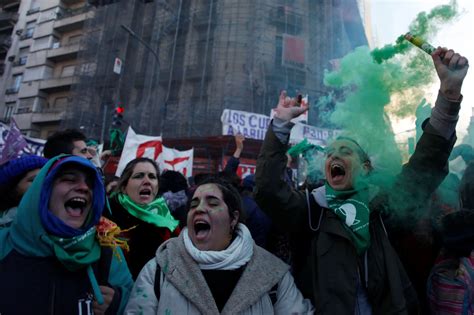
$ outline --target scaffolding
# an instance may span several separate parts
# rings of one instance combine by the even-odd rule
[[[289,0],[170,0],[164,1],[122,0],[95,9],[94,17],[85,23],[82,51],[79,56],[81,63],[76,69],[80,82],[73,87],[73,95],[62,127],[75,127],[86,126],[89,135],[99,139],[105,137],[111,122],[113,108],[120,105],[125,108],[124,120],[140,133],[164,136],[170,138],[221,135],[220,117],[224,109],[233,109],[269,115],[271,108],[275,107],[280,89],[286,89],[291,95],[299,91],[308,95],[312,102],[329,92],[322,82],[324,70],[331,67],[331,60],[340,58],[355,47],[367,44],[356,0],[293,1]],[[311,113],[310,122],[317,124],[317,113]],[[121,70],[115,63],[116,57],[122,65]]]

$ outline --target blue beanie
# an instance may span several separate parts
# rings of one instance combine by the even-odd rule
[[[13,180],[19,176],[23,175],[32,170],[36,169],[41,168],[47,163],[48,159],[39,156],[33,155],[24,155],[16,159],[11,160],[0,167],[0,186],[11,184]]]

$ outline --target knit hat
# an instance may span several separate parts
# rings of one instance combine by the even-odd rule
[[[11,160],[0,167],[0,187],[11,183],[11,181],[21,175],[25,174],[30,171],[36,169],[41,168],[47,163],[47,159],[39,156],[33,155],[24,155],[16,159]]]

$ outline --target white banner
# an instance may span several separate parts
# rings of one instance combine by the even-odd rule
[[[149,136],[136,134],[131,127],[129,127],[123,150],[116,172],[116,176],[120,176],[122,173],[126,165],[132,160],[139,157],[147,157],[157,162],[162,173],[165,170],[173,170],[178,171],[187,177],[192,176],[193,158],[193,149],[184,151],[180,151],[163,146],[161,137],[157,136]]]
[[[265,115],[236,110],[224,109],[221,117],[222,127],[222,135],[234,135],[239,133],[243,135],[247,138],[262,140],[264,139],[271,118]]]
[[[292,128],[290,136],[290,144],[294,144],[298,143],[302,141],[306,138],[310,143],[316,144],[321,146],[325,146],[328,144],[328,140],[330,140],[336,137],[340,134],[339,130],[328,129],[315,127],[305,124],[300,123],[296,123],[294,127]]]
[[[237,133],[243,134],[247,138],[251,138],[259,140],[263,140],[271,118],[264,115],[241,111],[225,109],[221,117],[223,130],[222,135],[234,135]],[[295,124],[291,131],[290,138],[290,144],[296,144],[306,138],[309,142],[323,146],[327,145],[327,141],[338,136],[340,132],[339,130],[328,129],[311,126],[301,122],[306,120],[308,115],[303,115],[292,120]],[[305,101],[307,102],[307,97]]]

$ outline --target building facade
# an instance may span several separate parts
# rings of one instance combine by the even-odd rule
[[[125,107],[123,129],[130,125],[139,133],[159,135],[170,138],[220,135],[221,131],[220,117],[224,109],[240,110],[268,115],[276,104],[280,89],[309,94],[310,104],[329,92],[323,83],[324,70],[331,69],[338,59],[357,46],[368,45],[357,0],[294,1],[290,0],[170,0],[166,1],[140,0],[115,1],[25,0],[19,6],[19,16],[14,31],[21,31],[21,35],[15,35],[9,53],[19,59],[23,54],[27,55],[25,64],[14,68],[2,78],[10,88],[18,85],[18,91],[12,95],[0,90],[4,99],[3,113],[7,103],[14,108],[11,113],[23,131],[37,137],[45,137],[55,129],[70,127],[83,129],[91,138],[106,139],[115,107]],[[310,114],[310,123],[318,124],[317,112]],[[20,38],[31,33],[31,38]]]
[[[22,0],[19,6],[18,12],[19,16],[12,37],[12,45],[8,53],[9,62],[6,66],[6,71],[2,77],[3,89],[0,97],[4,108],[0,108],[4,114],[3,120],[8,121],[10,117],[14,117],[18,125],[23,132],[34,137],[46,138],[49,134],[60,128],[60,124],[65,114],[71,93],[71,86],[76,83],[75,68],[78,63],[77,57],[82,37],[82,29],[85,21],[93,16],[93,12],[84,0],[80,1],[66,0]]]

